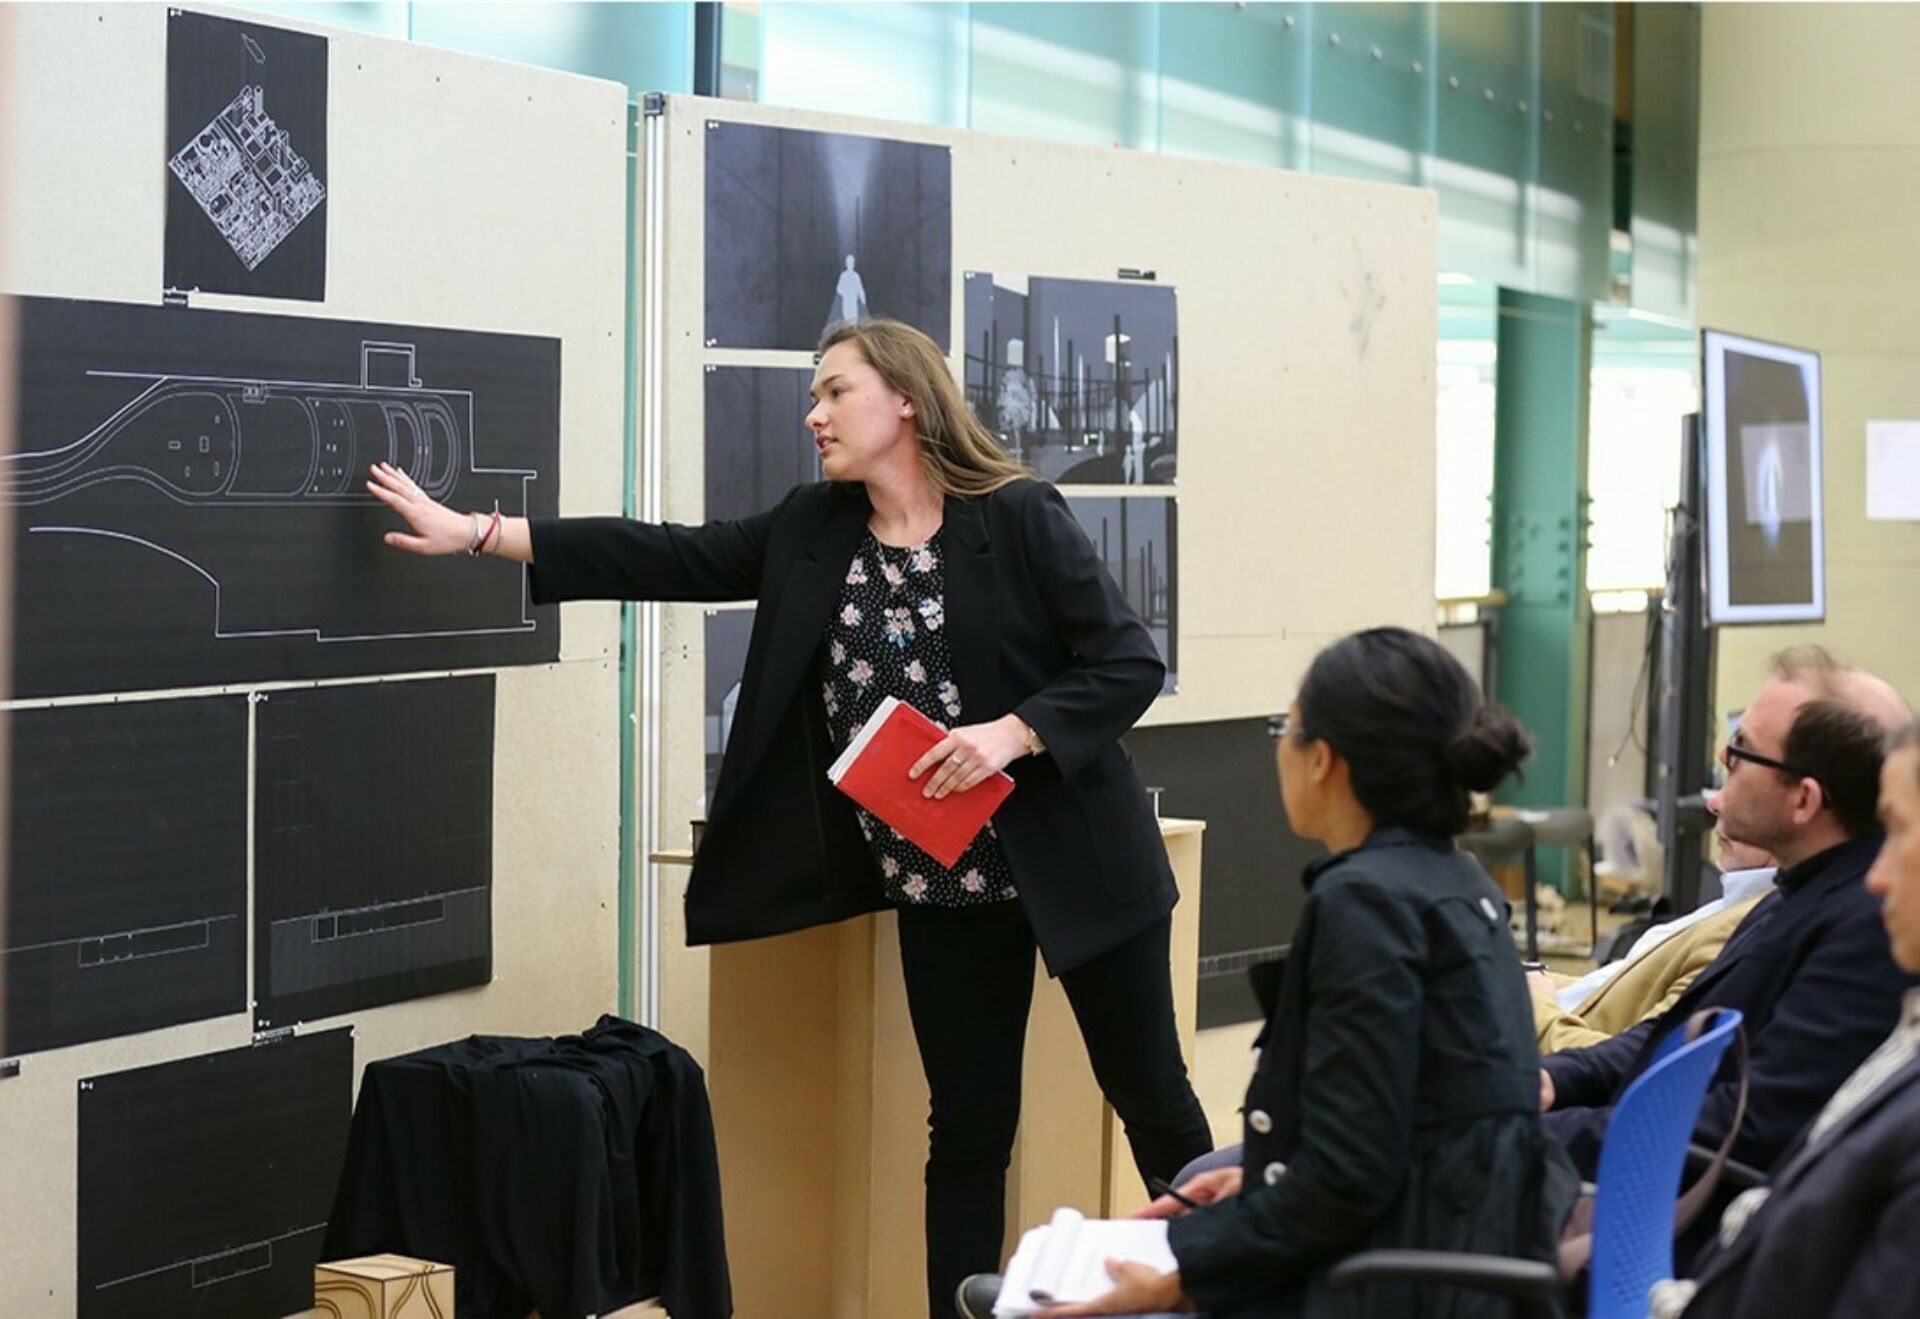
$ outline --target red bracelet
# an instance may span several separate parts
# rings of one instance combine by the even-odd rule
[[[486,532],[482,535],[477,552],[480,556],[493,553],[488,547],[498,535],[502,526],[502,517],[497,504],[495,508]]]

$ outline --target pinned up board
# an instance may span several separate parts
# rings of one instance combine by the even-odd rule
[[[209,1301],[255,1285],[248,1249],[268,1233],[174,1243],[165,1253],[104,1257],[98,1164],[82,1197],[80,1141],[94,1147],[98,1119],[80,1111],[78,1083],[226,1052],[253,1040],[262,970],[270,1020],[299,1019],[295,1040],[350,1023],[358,1059],[386,1057],[481,1031],[530,1036],[578,1030],[618,1004],[619,630],[613,607],[573,606],[561,635],[525,603],[523,574],[511,563],[412,559],[379,543],[401,524],[352,493],[356,467],[385,456],[430,484],[443,474],[445,418],[472,404],[469,462],[448,495],[458,507],[605,516],[620,510],[628,105],[624,86],[258,15],[198,15],[238,25],[275,61],[263,29],[325,42],[325,158],[270,82],[259,105],[327,191],[256,269],[268,273],[325,219],[325,298],[290,303],[265,286],[221,294],[200,279],[183,306],[160,306],[172,205],[226,245],[172,169],[165,129],[177,20],[165,6],[71,4],[11,12],[0,290],[29,300],[19,339],[35,378],[22,445],[39,465],[96,431],[162,378],[245,423],[231,483],[207,491],[220,428],[162,427],[157,458],[13,507],[17,522],[104,530],[166,545],[181,558],[109,535],[29,530],[18,599],[22,699],[12,718],[132,720],[174,704],[220,703],[241,712],[234,757],[218,788],[218,818],[241,821],[239,925],[216,1015],[167,1009],[168,1025],[140,1018],[179,986],[128,985],[83,1041],[16,1033],[0,1070],[0,1276],[36,1315],[92,1311],[79,1288],[195,1260],[241,1272],[233,1282],[164,1294],[143,1314],[218,1313]],[[489,670],[492,756],[459,772],[490,787],[488,893],[501,938],[469,925],[450,960],[469,989],[437,993],[427,977],[450,964],[389,925],[371,935],[410,943],[401,986],[373,986],[358,967],[308,1002],[261,964],[249,924],[285,895],[243,833],[261,826],[255,771],[281,704],[335,699],[290,687],[379,677],[423,703],[449,670]],[[320,898],[296,894],[278,916],[356,915],[421,895],[378,875],[344,871]],[[273,1243],[275,1264],[305,1288],[224,1306],[251,1319],[308,1309],[312,1275]],[[205,828],[211,807],[186,798],[193,765],[174,761],[148,799]],[[139,1230],[186,1210],[140,1182]],[[295,1161],[258,1180],[259,1190],[305,1193],[307,1164]],[[302,1230],[325,1219],[331,1169],[315,1177],[319,1209],[274,1231]],[[199,855],[215,872],[227,864],[224,835],[207,827]],[[427,831],[367,843],[418,860]],[[89,744],[62,734],[34,755],[83,757]],[[75,934],[110,935],[121,918],[108,906]],[[351,1065],[340,1065],[336,1105],[351,1103]],[[183,460],[175,486],[158,479],[170,456]],[[275,1066],[310,1073],[274,1045]],[[355,452],[329,447],[350,425]],[[321,1126],[296,1116],[307,1143]],[[106,970],[132,976],[145,958]],[[222,1166],[194,1164],[212,1184]]]
[[[156,1315],[194,1315],[198,1319],[254,1319],[306,1310],[313,1301],[313,1278],[344,1153],[352,1107],[353,1033],[344,1029],[85,1079],[79,1084],[79,1319],[149,1319]]]
[[[7,858],[8,916],[0,962],[5,978],[5,1038],[10,1053],[30,1053],[244,1010],[246,958],[247,794],[247,708],[243,697],[223,697],[21,710],[11,714],[12,806]]]
[[[0,498],[15,506],[17,583],[14,691],[30,697],[548,661],[558,656],[558,609],[530,605],[524,569],[401,555],[381,542],[399,520],[364,489],[368,466],[385,461],[408,473],[424,492],[454,507],[547,517],[558,509],[560,344],[552,339],[329,320],[93,302],[22,300],[19,451],[0,459]]]
[[[485,983],[491,978],[495,681],[486,676],[271,692],[261,705],[257,770],[256,1027],[270,1028]]]
[[[320,36],[193,12],[169,10],[167,30],[167,151],[166,288],[318,300],[326,295],[329,41]]]

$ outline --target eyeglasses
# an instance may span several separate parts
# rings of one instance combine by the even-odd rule
[[[1271,738],[1276,742],[1281,741],[1295,733],[1305,734],[1304,726],[1297,722],[1291,721],[1287,715],[1276,715],[1267,719],[1267,730]]]
[[[1804,769],[1754,751],[1745,744],[1740,733],[1737,729],[1722,749],[1721,759],[1730,776],[1736,769],[1735,761],[1744,761],[1774,769],[1797,778],[1812,778],[1818,781],[1817,777]]]

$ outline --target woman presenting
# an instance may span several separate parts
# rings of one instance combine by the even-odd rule
[[[945,1319],[962,1278],[997,1267],[1036,948],[1065,988],[1103,1092],[1122,1118],[1142,1177],[1168,1178],[1212,1143],[1185,1072],[1175,1028],[1168,959],[1174,883],[1153,813],[1120,739],[1160,692],[1165,665],[1057,491],[1012,461],[971,414],[931,339],[895,321],[839,326],[824,339],[808,415],[826,482],[797,488],[763,514],[693,527],[606,518],[531,520],[455,512],[431,501],[400,471],[377,465],[367,487],[408,523],[386,543],[421,554],[483,553],[529,564],[533,599],[757,600],[736,718],[689,885],[686,912],[690,943],[753,939],[895,906],[908,1006],[931,1095],[930,1150],[925,1173],[929,1314]],[[838,793],[825,774],[839,751],[887,695],[912,705],[952,731],[910,771],[928,797],[967,791],[1004,769],[1017,787],[954,866],[944,867]]]

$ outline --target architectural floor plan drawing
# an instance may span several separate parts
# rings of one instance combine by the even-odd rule
[[[329,40],[323,36],[172,8],[167,15],[166,118],[161,160],[168,172],[162,287],[183,293],[218,292],[319,301],[326,297],[329,154]]]
[[[23,306],[22,451],[0,460],[0,498],[17,509],[22,595],[19,694],[54,695],[287,676],[320,676],[551,659],[557,652],[554,612],[531,607],[522,568],[420,559],[386,548],[380,537],[400,522],[364,489],[369,466],[389,462],[449,506],[527,517],[557,507],[558,344],[550,340],[161,308],[27,300]],[[39,595],[66,627],[38,627],[24,598]],[[111,643],[141,637],[140,655]]]
[[[249,271],[256,269],[325,198],[326,188],[265,109],[263,88],[249,85],[169,160],[169,166]]]

